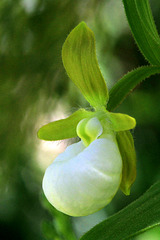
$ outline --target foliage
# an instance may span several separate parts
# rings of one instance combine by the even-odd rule
[[[96,226],[83,236],[80,240],[89,240],[93,239],[102,240],[107,240],[111,239],[120,240],[126,240],[148,229],[159,225],[160,221],[160,211],[159,207],[160,191],[160,181],[151,187],[145,194],[122,210]]]
[[[82,106],[88,108],[86,103],[75,89],[73,85],[68,82],[62,66],[61,57],[61,47],[68,33],[82,20],[86,22],[95,33],[97,44],[97,51],[101,69],[110,88],[117,78],[121,78],[123,74],[139,66],[145,65],[146,63],[136,48],[124,21],[120,1],[106,1],[90,0],[85,3],[81,0],[75,1],[71,0],[57,1],[46,0],[28,1],[16,0],[18,1],[1,0],[0,5],[0,29],[1,33],[0,46],[0,57],[1,69],[0,73],[1,131],[0,190],[1,195],[0,204],[0,218],[1,238],[6,239],[26,240],[33,239],[37,240],[50,238],[55,239],[75,239],[74,232],[76,219],[69,219],[64,215],[53,210],[51,205],[47,212],[38,199],[41,188],[42,170],[36,160],[37,154],[37,147],[39,143],[36,139],[36,132],[42,123],[43,115],[51,116],[61,97],[63,105],[67,103],[73,111]],[[147,76],[139,76],[137,71],[136,79],[128,74],[129,83],[125,92],[118,93],[116,102],[113,101],[118,82],[111,88],[108,109],[112,110],[117,106],[119,112],[125,112],[135,117],[138,123],[134,136],[138,161],[138,168],[137,178],[130,196],[126,198],[119,193],[113,202],[103,211],[111,215],[124,207],[137,198],[159,178],[159,138],[160,134],[159,121],[159,96],[160,84],[157,76],[152,77],[147,81],[137,87],[135,92],[131,95],[120,105],[121,101],[131,89],[135,88],[137,84],[150,75],[151,68],[153,74],[158,73],[159,66],[145,66],[140,69],[146,69]],[[153,65],[159,65],[159,38],[147,1],[139,1],[125,0],[124,4],[127,17],[136,41],[145,58]],[[158,10],[160,5],[159,1],[150,1],[158,29],[160,27]],[[43,218],[48,223],[43,225],[43,237],[40,227]],[[79,219],[81,227],[85,228],[89,223],[83,224],[84,219]],[[143,32],[146,40],[150,38],[149,42],[143,42]],[[57,230],[65,225],[65,230]],[[48,161],[46,156],[42,162]],[[132,16],[137,25],[132,22]],[[25,2],[32,2],[31,6]],[[154,44],[152,48],[149,43]],[[131,14],[136,13],[136,17]],[[147,240],[147,231],[145,237]],[[143,11],[142,4],[145,10]]]

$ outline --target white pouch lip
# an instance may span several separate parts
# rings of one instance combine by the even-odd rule
[[[97,211],[102,208],[109,203],[117,191],[119,187],[121,179],[122,166],[122,162],[120,154],[116,142],[110,139],[104,138],[99,138],[94,141],[86,148],[81,141],[70,146],[61,154],[60,154],[48,168],[46,171],[43,181],[43,189],[46,196],[50,203],[54,206],[59,210],[69,215],[76,216],[81,216],[88,215],[92,213]]]

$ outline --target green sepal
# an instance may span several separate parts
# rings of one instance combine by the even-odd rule
[[[49,141],[61,140],[70,138],[77,137],[77,135],[76,128],[78,123],[84,118],[90,117],[95,114],[93,112],[89,112],[83,109],[79,109],[79,110],[75,112],[70,116],[68,118],[59,120],[57,121],[51,122],[41,127],[38,132],[38,138]]]
[[[97,59],[96,55],[95,42],[94,34],[88,27],[85,22],[81,22],[78,26],[74,28],[68,36],[63,46],[62,51],[62,58],[64,66],[69,77],[75,84],[79,89],[83,95],[90,104],[90,105],[94,107],[105,106],[108,100],[108,92],[106,84],[100,70]]]
[[[129,116],[129,115],[118,113],[109,113],[109,118],[111,122],[113,130],[116,132],[129,130],[134,128],[136,125],[136,120],[132,117]]]
[[[121,191],[126,195],[130,195],[130,190],[131,186],[135,180],[136,176],[136,155],[135,151],[134,142],[132,135],[130,132],[131,131],[124,131],[120,132],[117,132],[116,136],[118,145],[121,155],[123,163],[122,176],[122,178],[120,186]]]

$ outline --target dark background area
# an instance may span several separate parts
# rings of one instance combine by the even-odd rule
[[[109,205],[98,213],[91,216],[80,218],[71,218],[57,211],[47,202],[42,193],[41,182],[45,169],[58,153],[64,149],[66,142],[55,143],[46,143],[37,139],[37,130],[43,125],[53,120],[66,116],[80,107],[88,108],[88,104],[67,76],[62,64],[61,51],[62,46],[69,32],[81,21],[85,21],[95,34],[98,58],[102,72],[109,88],[128,71],[147,64],[136,45],[130,31],[121,1],[105,0],[65,0],[61,1],[55,0],[0,0],[0,136],[0,239],[5,240],[33,240],[48,239],[59,240],[74,240],[93,225],[123,208],[143,193],[155,182],[160,178],[160,111],[159,102],[160,84],[159,75],[151,77],[138,86],[132,94],[115,111],[128,114],[136,118],[137,125],[133,133],[137,155],[137,178],[131,190],[131,195],[126,198],[120,191]],[[160,29],[160,1],[152,0],[151,4],[155,21],[158,29]],[[154,233],[160,239],[160,231],[155,229],[151,240],[154,240]],[[141,236],[140,240],[148,238]]]

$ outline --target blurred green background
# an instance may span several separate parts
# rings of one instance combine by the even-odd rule
[[[160,83],[158,75],[152,77],[141,84],[123,103],[116,111],[126,113],[136,118],[137,126],[133,133],[137,155],[137,178],[132,188],[130,196],[126,197],[119,191],[111,203],[104,209],[90,216],[78,218],[71,218],[57,211],[48,203],[43,195],[41,187],[42,178],[46,168],[53,160],[72,141],[52,142],[45,142],[37,139],[36,133],[41,126],[51,121],[66,117],[80,107],[90,107],[73,84],[68,78],[62,65],[61,52],[62,45],[70,31],[81,21],[85,21],[95,33],[98,59],[109,90],[116,81],[129,71],[139,66],[147,64],[137,48],[129,29],[121,0],[61,0],[0,0],[0,131],[1,135],[0,142],[0,236],[0,240],[33,240],[75,240],[97,223],[121,209],[140,196],[152,184],[160,178],[160,145],[160,110],[159,103]],[[139,236],[135,240],[160,240],[160,230],[158,228]],[[160,1],[152,0],[151,4],[157,28],[160,29],[159,15],[160,11]]]

